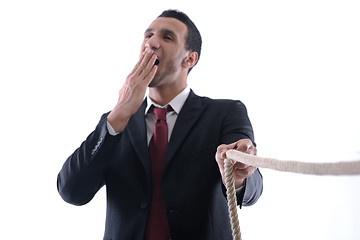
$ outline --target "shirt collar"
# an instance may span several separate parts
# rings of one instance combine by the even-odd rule
[[[158,104],[154,103],[150,97],[148,95],[146,98],[147,102],[147,106],[145,110],[145,114],[147,114],[147,113],[152,105],[153,105],[156,107],[158,107],[163,108],[168,106],[169,105],[171,106],[174,111],[178,114],[179,114],[184,104],[190,93],[190,88],[187,86],[186,88],[170,101],[167,105],[163,106],[161,106]]]

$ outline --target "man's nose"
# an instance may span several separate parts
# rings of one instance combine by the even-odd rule
[[[152,37],[148,39],[145,45],[145,47],[149,48],[153,50],[160,48],[160,42],[158,38],[159,37],[153,36]]]

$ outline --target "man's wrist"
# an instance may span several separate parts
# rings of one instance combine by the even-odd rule
[[[243,192],[241,191],[245,188],[246,184],[246,178],[245,178],[242,185],[239,187],[235,189],[235,190],[237,194],[241,192]]]
[[[235,184],[235,188],[238,189],[242,188],[245,184],[246,180],[246,177],[245,179],[236,181]]]
[[[109,133],[111,132],[115,132],[115,134],[117,134],[123,131],[125,128],[131,116],[127,116],[118,110],[117,109],[113,109],[107,117],[107,121],[111,127],[112,129],[112,130],[110,129]],[[113,130],[115,131],[112,131]]]

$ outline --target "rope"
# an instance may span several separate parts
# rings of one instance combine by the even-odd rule
[[[233,175],[233,165],[231,161],[231,160],[226,158],[224,162],[225,181],[227,197],[230,220],[232,228],[233,238],[235,240],[241,240],[241,235],[239,221],[237,211],[237,202],[235,190],[235,185]]]
[[[319,175],[356,175],[360,174],[360,161],[335,162],[329,163],[315,163],[292,161],[284,161],[271,158],[265,158],[247,154],[234,150],[230,150],[226,152],[226,157],[233,160],[241,162],[245,164],[257,167],[265,168],[269,168],[275,170],[289,172],[306,174]]]
[[[237,161],[249,165],[257,167],[273,169],[274,170],[304,174],[321,175],[360,175],[360,161],[335,162],[331,163],[315,163],[292,161],[284,161],[271,158],[264,158],[252,155],[246,154],[236,150],[228,150],[226,153],[226,157],[224,162],[225,182],[228,204],[229,214],[234,240],[241,240],[240,226],[237,211],[237,204],[233,174],[233,161]]]

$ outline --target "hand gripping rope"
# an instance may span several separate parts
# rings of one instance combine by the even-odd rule
[[[241,152],[236,150],[227,150],[224,164],[225,178],[225,184],[227,191],[227,196],[229,213],[234,240],[241,240],[241,235],[239,221],[237,213],[237,202],[235,192],[235,188],[233,176],[233,162],[236,161],[249,165],[261,168],[267,168],[275,170],[289,172],[306,174],[319,175],[360,175],[360,161],[335,162],[333,163],[309,163],[294,161],[284,161],[271,158],[265,158],[247,154]]]

